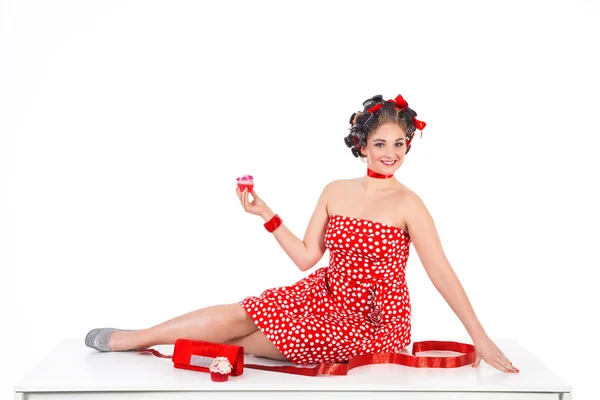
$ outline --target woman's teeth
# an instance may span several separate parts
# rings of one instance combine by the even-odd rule
[[[390,166],[394,165],[396,161],[390,161],[392,162],[385,161],[381,161],[384,165],[389,166]]]

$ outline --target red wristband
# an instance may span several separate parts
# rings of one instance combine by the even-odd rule
[[[272,232],[279,227],[282,223],[282,220],[276,213],[271,219],[264,224],[265,229],[269,232]]]

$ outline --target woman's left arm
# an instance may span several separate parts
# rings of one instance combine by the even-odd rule
[[[411,240],[417,252],[422,264],[435,287],[461,321],[470,335],[477,350],[477,358],[474,366],[478,365],[481,359],[500,370],[507,372],[518,372],[504,355],[493,343],[484,330],[476,315],[465,291],[444,253],[434,221],[422,200],[414,191],[406,203],[407,226]]]

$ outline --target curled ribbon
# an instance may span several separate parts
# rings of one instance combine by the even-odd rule
[[[366,353],[341,362],[324,362],[312,367],[280,366],[271,366],[256,364],[243,364],[243,367],[261,370],[308,376],[331,375],[347,375],[350,370],[365,365],[390,363],[418,368],[456,368],[475,363],[476,357],[475,345],[451,341],[430,341],[413,342],[411,355],[400,353]],[[417,352],[433,351],[431,350],[464,353],[459,356],[416,356]],[[165,355],[154,349],[141,349],[137,352],[149,352],[158,357],[165,358],[172,358],[172,355]]]

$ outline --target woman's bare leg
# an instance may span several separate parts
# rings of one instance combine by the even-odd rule
[[[244,337],[240,337],[223,342],[225,344],[230,344],[244,347],[244,353],[256,356],[260,356],[283,361],[289,361],[265,335],[259,329],[253,333]]]
[[[238,303],[209,306],[177,317],[150,328],[130,332],[122,331],[116,331],[111,335],[109,346],[112,351],[126,350],[151,347],[155,345],[172,344],[179,338],[207,341],[217,343],[223,343],[234,338],[247,336],[258,330],[258,328],[242,306]]]

